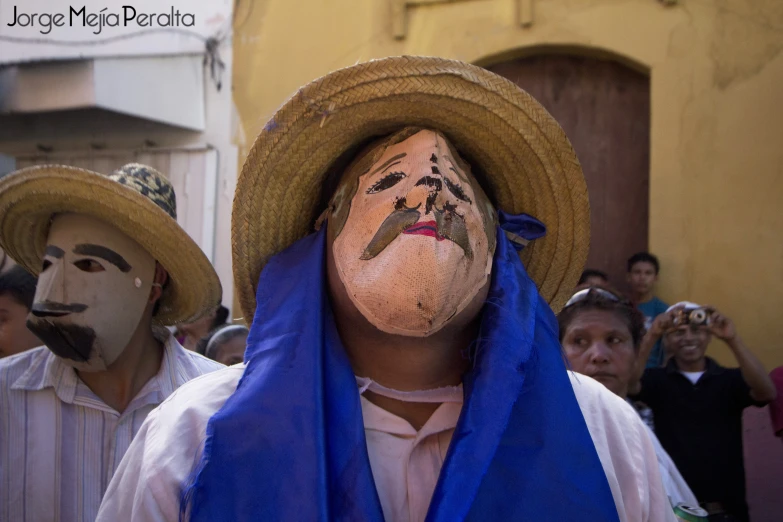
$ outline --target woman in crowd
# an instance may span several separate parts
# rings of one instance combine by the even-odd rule
[[[205,356],[224,365],[229,366],[243,362],[247,339],[249,331],[245,326],[239,325],[228,325],[214,331],[206,338],[202,339],[202,342],[206,340],[206,345],[204,351]]]
[[[617,395],[627,400],[628,389],[635,372],[639,347],[644,331],[644,318],[632,303],[617,293],[605,287],[587,285],[579,287],[558,316],[560,340],[572,370],[596,379]],[[696,498],[650,428],[647,429],[655,449],[664,486],[672,504],[698,505]],[[633,404],[649,428],[652,422],[650,417],[645,418],[643,405]]]

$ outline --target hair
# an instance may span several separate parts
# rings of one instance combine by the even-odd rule
[[[18,303],[26,307],[29,311],[32,307],[34,299],[37,282],[37,278],[32,275],[20,266],[16,265],[4,273],[0,275],[0,295],[9,295]]]
[[[651,264],[654,266],[656,275],[659,273],[660,267],[658,258],[654,255],[647,252],[637,252],[630,257],[627,262],[627,272],[631,272],[633,266],[640,262],[646,262]]]
[[[612,312],[625,323],[631,335],[635,349],[637,350],[645,331],[643,315],[627,298],[607,285],[582,285],[575,288],[574,294],[580,290],[597,288],[608,292],[617,297],[619,301],[614,301],[596,292],[589,292],[584,299],[564,308],[557,317],[559,325],[559,340],[562,341],[570,324],[581,312],[589,310],[598,310]]]
[[[593,269],[585,269],[582,274],[577,284],[578,285],[582,285],[587,282],[587,279],[591,277],[598,277],[602,279],[608,283],[609,279],[607,274],[601,270]]]
[[[204,355],[208,358],[216,361],[221,346],[230,341],[242,335],[248,335],[249,331],[245,326],[237,325],[225,325],[214,330],[206,337],[201,340],[206,339]]]
[[[206,349],[209,342],[216,333],[221,329],[229,325],[222,325],[209,331],[209,333],[200,339],[195,346],[193,350],[201,355],[205,355]]]
[[[216,311],[208,333],[198,341],[194,349],[198,353],[205,356],[206,349],[208,344],[211,339],[218,331],[231,325],[226,322],[230,311],[224,306],[220,305]]]
[[[215,317],[211,325],[210,329],[213,330],[218,328],[226,324],[228,319],[229,314],[229,310],[224,305],[220,305],[215,313]]]
[[[170,285],[171,278],[167,271],[163,269],[166,275],[166,278],[164,282],[161,286],[161,295],[153,305],[152,316],[153,317],[157,316],[163,299],[167,289]],[[156,273],[157,271],[157,267],[160,263],[156,262]],[[163,268],[161,264],[161,268]]]

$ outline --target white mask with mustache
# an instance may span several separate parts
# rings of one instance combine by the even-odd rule
[[[147,305],[155,272],[155,261],[150,254],[133,240],[115,228],[97,219],[85,215],[63,214],[55,217],[49,232],[43,268],[39,276],[32,310],[28,320],[28,327],[64,362],[81,371],[103,371],[117,359],[129,342],[139,323]]]
[[[495,244],[495,210],[464,163],[442,135],[430,130],[421,130],[402,141],[368,153],[382,152],[367,170],[366,162],[359,161],[353,168],[363,168],[366,172],[346,174],[332,202],[339,209],[345,202],[339,200],[355,189],[344,224],[334,238],[333,251],[337,271],[354,305],[375,326],[386,333],[423,337],[438,331],[469,304],[486,283],[491,267]]]

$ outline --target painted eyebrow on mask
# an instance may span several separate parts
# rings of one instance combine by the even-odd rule
[[[44,254],[55,258],[58,259],[62,258],[64,255],[64,251],[56,246],[50,245],[46,247],[45,252]]]
[[[125,273],[129,272],[132,268],[121,255],[108,248],[99,245],[89,244],[79,244],[74,247],[73,253],[78,254],[98,257],[116,266],[120,270]]]
[[[452,157],[447,154],[442,157],[448,160],[450,164],[449,169],[450,170],[455,173],[462,182],[467,182],[469,181],[466,175],[454,166],[458,164]]]
[[[461,186],[452,182],[447,178],[443,177],[443,181],[446,186],[451,193],[460,200],[472,204],[471,200],[464,192]]]
[[[402,153],[397,155],[396,155],[391,158],[385,162],[372,172],[370,175],[371,176],[379,172],[384,171],[392,166],[397,163],[408,154]]]

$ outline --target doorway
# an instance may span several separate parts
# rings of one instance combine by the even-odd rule
[[[525,57],[494,64],[485,68],[514,82],[538,100],[561,125],[572,144],[583,169],[588,189],[591,212],[591,243],[586,267],[604,271],[609,275],[611,283],[619,289],[625,290],[626,259],[635,252],[648,250],[649,197],[650,105],[649,77],[618,62],[583,56],[548,54]]]

